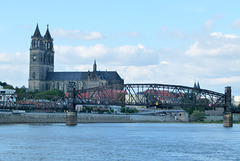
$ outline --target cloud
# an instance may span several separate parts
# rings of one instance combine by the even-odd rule
[[[240,29],[240,19],[236,19],[233,23],[234,24],[232,24],[234,28],[239,29]]]
[[[15,52],[17,53],[0,53],[0,67],[1,79],[0,81],[6,82],[15,86],[21,87],[23,85],[27,86],[28,74],[28,65],[29,55],[26,51],[25,53],[19,52]]]
[[[240,37],[234,34],[224,34],[220,32],[214,32],[209,35],[214,36],[218,38],[228,38],[235,39],[233,38],[238,38]]]
[[[95,40],[102,39],[104,36],[103,37],[102,33],[96,31],[88,32],[83,32],[79,30],[72,30],[58,29],[54,29],[52,32],[53,36],[57,38],[71,39],[76,40]]]
[[[207,31],[211,31],[213,27],[214,20],[210,19],[211,20],[206,20],[204,25],[204,29]]]
[[[166,65],[170,63],[167,61],[161,61],[160,64],[165,64]]]
[[[54,46],[56,53],[60,54],[61,55],[69,55],[74,56],[78,58],[89,58],[100,57],[104,56],[107,52],[108,49],[102,44],[96,44],[96,45],[88,47],[84,46],[78,46],[74,47],[70,46],[60,46],[56,45]]]
[[[158,54],[156,54],[153,50],[149,49],[146,48],[143,44],[133,45],[127,45],[116,47],[108,47],[102,44],[97,44],[93,46],[61,46],[55,45],[56,62],[60,64],[67,64],[65,63],[77,64],[86,62],[86,60],[91,60],[96,59],[109,64],[120,65],[136,65],[140,66],[150,64],[154,64],[158,63]]]
[[[234,76],[230,77],[223,77],[219,78],[209,79],[209,83],[212,84],[231,84],[235,83],[240,84],[240,76]]]
[[[18,52],[14,53],[0,53],[0,61],[1,65],[5,63],[7,64],[11,63],[10,64],[12,63],[17,64],[21,64],[26,62],[27,59],[28,61],[28,53],[26,52],[24,53]]]
[[[233,54],[238,55],[239,55],[240,51],[240,47],[239,45],[240,41],[239,36],[238,36],[234,34],[224,34],[220,32],[212,32],[214,33],[210,33],[210,35],[205,37],[205,39],[200,40],[196,41],[186,50],[185,54],[189,56],[208,56],[227,55],[229,56]]]

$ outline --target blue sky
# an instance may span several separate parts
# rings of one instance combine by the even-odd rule
[[[232,86],[233,95],[240,95],[240,9],[239,11],[240,1],[236,0],[227,1],[223,0],[203,0],[199,1],[185,0],[171,0],[167,1],[155,0],[123,0],[119,1],[105,0],[86,1],[76,0],[70,0],[66,1],[62,0],[43,0],[39,1],[31,0],[10,0],[1,2],[0,11],[0,15],[1,19],[0,24],[0,81],[5,81],[19,87],[23,85],[28,86],[28,70],[30,41],[38,22],[42,36],[46,33],[47,24],[49,24],[50,33],[54,39],[55,57],[55,71],[81,71],[92,70],[93,60],[96,58],[99,70],[117,70],[119,74],[123,77],[126,83],[157,83],[176,84],[188,86],[193,86],[193,83],[199,81],[202,88],[213,90],[219,92],[224,92],[224,86]]]

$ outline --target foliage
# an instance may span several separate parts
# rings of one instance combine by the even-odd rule
[[[126,107],[128,108],[122,107],[120,111],[122,112],[120,113],[135,113],[140,112],[135,108],[130,108]]]
[[[16,87],[16,89],[15,87],[16,93],[26,93],[26,90],[25,86],[23,86],[20,88]]]
[[[182,107],[184,111],[186,111],[190,116],[192,114],[195,109],[195,107]]]
[[[81,112],[84,112],[91,113],[91,112],[93,109],[93,107],[85,106]]]
[[[236,105],[232,105],[232,106],[231,109],[232,107],[232,112],[235,113],[240,113],[240,104]]]
[[[192,116],[193,120],[196,121],[204,121],[205,116],[205,112],[204,111],[194,110],[191,116]]]
[[[59,90],[54,88],[55,89],[53,89],[46,91],[43,92],[38,94],[39,95],[48,95],[55,96],[64,97],[64,95],[65,95],[63,91]]]
[[[3,86],[4,89],[14,89],[14,87],[13,86],[6,83],[7,82],[1,82],[0,80],[0,86]]]
[[[20,88],[16,87],[16,92],[18,95],[18,99],[21,100],[25,98],[29,95],[33,95],[35,99],[41,99],[52,100],[53,97],[64,97],[65,95],[63,91],[56,89],[52,89],[47,91],[41,92],[38,91],[40,90],[30,91],[26,92],[26,88],[24,86]]]

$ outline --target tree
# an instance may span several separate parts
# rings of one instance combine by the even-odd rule
[[[25,86],[23,86],[20,88],[16,87],[16,89],[15,87],[16,93],[26,93],[26,90]]]
[[[64,95],[65,95],[63,91],[53,88],[53,89],[46,91],[45,91],[41,93],[38,94],[40,95],[48,95],[55,96],[64,97]]]
[[[196,121],[204,121],[205,116],[205,112],[204,111],[194,110],[191,116],[192,116],[193,120]]]
[[[12,85],[5,83],[7,82],[1,82],[0,80],[0,86],[3,86],[4,89],[14,89]]]
[[[128,108],[122,107],[120,111],[122,112],[120,113],[135,113],[140,112],[135,108],[130,108],[126,107]]]

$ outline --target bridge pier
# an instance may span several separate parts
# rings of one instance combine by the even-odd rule
[[[68,91],[69,94],[68,98],[69,96],[68,101],[68,109],[66,113],[66,125],[69,126],[76,126],[77,124],[77,113],[75,109],[75,82],[69,82],[69,86]]]
[[[66,114],[66,125],[69,126],[76,126],[77,124],[77,113],[75,112],[67,111]]]
[[[223,124],[224,127],[232,127],[233,125],[233,118],[231,113],[224,113]]]
[[[226,127],[232,127],[233,125],[233,117],[231,111],[231,87],[225,87],[225,104],[224,111],[223,122],[223,126]]]

